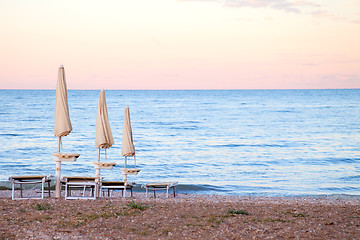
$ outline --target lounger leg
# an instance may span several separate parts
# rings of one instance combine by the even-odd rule
[[[98,192],[97,186],[99,185],[95,185],[94,187],[93,185],[94,192],[95,190],[93,197],[94,201],[98,195],[97,196]]]
[[[173,187],[173,189],[174,199],[176,196],[175,191],[175,187]]]
[[[154,189],[154,198],[156,198],[156,194]]]
[[[42,200],[44,197],[44,181],[42,181],[42,185],[41,198]]]
[[[23,198],[22,185],[20,182],[20,197]]]
[[[49,197],[51,197],[50,188],[50,181],[48,181],[48,191]]]
[[[145,187],[146,191],[146,199],[148,196],[148,189],[149,188]]]
[[[65,199],[66,201],[69,193],[68,185],[66,182],[65,189]]]
[[[133,191],[131,187],[130,191],[131,189],[131,197],[133,197]]]
[[[165,190],[167,190],[166,194],[166,198],[168,198],[168,194],[169,188],[167,185],[167,189]]]
[[[15,184],[12,180],[12,200],[16,199],[15,198]]]

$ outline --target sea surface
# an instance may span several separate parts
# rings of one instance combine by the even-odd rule
[[[345,195],[360,196],[360,89],[348,89],[346,90],[168,90],[105,90],[111,128],[115,143],[107,152],[101,150],[101,161],[118,163],[112,170],[101,170],[101,175],[107,180],[122,180],[121,169],[124,163],[121,150],[123,118],[125,106],[129,106],[138,166],[141,170],[138,175],[128,177],[129,181],[134,181],[139,184],[160,181],[176,181],[180,183],[179,191],[187,193],[270,196]],[[5,185],[10,175],[22,175],[55,174],[55,164],[52,154],[57,152],[57,138],[53,135],[55,90],[0,90],[0,179]],[[97,161],[98,151],[95,145],[95,129],[99,91],[91,90],[68,90],[68,98],[73,131],[62,140],[63,148],[61,152],[77,153],[81,155],[76,162],[67,162],[62,164],[62,176],[96,176],[93,162]],[[129,158],[129,164],[132,168],[133,160]]]

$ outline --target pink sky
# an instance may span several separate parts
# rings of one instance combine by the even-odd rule
[[[0,66],[0,89],[55,89],[59,64],[64,65],[69,89],[287,89],[310,88],[360,88],[360,0],[226,0],[222,1],[208,0],[163,0],[101,1],[86,0],[42,1],[38,0],[26,1],[2,0],[0,4]]]

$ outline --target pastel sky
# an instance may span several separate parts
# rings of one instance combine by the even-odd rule
[[[0,0],[0,89],[55,89],[59,64],[64,65],[69,89],[282,89],[335,88],[360,88],[360,0],[102,0],[64,0],[60,1],[46,0]]]

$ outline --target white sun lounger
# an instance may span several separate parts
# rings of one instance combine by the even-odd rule
[[[125,187],[125,182],[123,181],[103,181],[102,180],[100,189],[101,195],[102,196],[104,196],[104,193],[107,189],[108,193],[108,196],[111,197],[111,194],[113,190],[119,189],[122,191],[122,195],[123,197],[125,196],[124,191],[129,190],[131,191],[131,197],[133,197],[133,193],[132,188],[137,184],[133,182],[127,182]]]
[[[30,176],[12,176],[8,179],[11,181],[12,185],[12,200],[21,199],[43,199],[44,197],[44,193],[45,183],[48,183],[48,191],[49,197],[51,196],[50,191],[50,186],[51,178],[50,180],[51,175],[48,176],[44,175],[34,175]],[[38,184],[41,183],[41,197],[24,197],[23,194],[23,190],[22,185],[25,184]],[[15,197],[15,184],[19,184],[20,186],[20,197]]]
[[[95,177],[64,177],[63,176],[62,181],[65,185],[65,200],[72,199],[91,199],[95,200],[96,198],[97,187],[96,189],[97,182],[97,178]],[[81,196],[71,196],[71,189],[74,188],[81,188],[83,189],[82,194]],[[85,196],[86,190],[88,187],[90,190],[90,196]]]
[[[178,183],[176,182],[157,182],[155,183],[150,183],[142,185],[142,188],[145,188],[146,192],[146,198],[148,195],[148,191],[154,191],[154,195],[155,199],[156,197],[155,191],[162,190],[166,190],[166,198],[168,198],[169,197],[168,192],[169,194],[169,189],[173,188],[173,193],[174,197],[176,196],[175,189]]]

